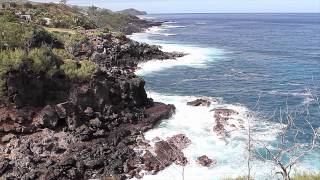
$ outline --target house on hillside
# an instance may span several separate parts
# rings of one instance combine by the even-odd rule
[[[46,26],[50,26],[52,23],[52,19],[44,17],[43,19]]]

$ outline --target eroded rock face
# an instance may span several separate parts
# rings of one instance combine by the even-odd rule
[[[205,155],[201,156],[197,158],[197,163],[198,163],[203,166],[205,167],[209,167],[217,163],[216,162],[216,161],[211,159]]]
[[[207,99],[199,99],[189,102],[187,102],[187,105],[194,106],[205,106],[209,107],[211,105],[211,101]]]

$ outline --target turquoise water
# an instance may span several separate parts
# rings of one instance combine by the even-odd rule
[[[190,136],[201,136],[199,133],[209,131],[201,135],[209,139],[211,124],[209,110],[199,109],[199,114],[191,113],[192,110],[182,104],[191,97],[198,96],[215,97],[223,99],[221,105],[238,109],[245,108],[243,116],[250,111],[257,115],[254,122],[261,125],[254,128],[258,135],[268,137],[267,143],[273,145],[279,143],[275,128],[279,125],[280,109],[286,109],[295,114],[295,122],[304,133],[297,136],[299,142],[305,144],[310,143],[311,130],[303,118],[308,117],[315,128],[320,127],[320,110],[317,98],[319,94],[320,84],[320,14],[168,14],[164,15],[150,15],[153,19],[167,22],[163,27],[150,29],[147,33],[133,35],[134,39],[164,46],[164,50],[186,51],[190,55],[174,62],[153,62],[144,64],[138,74],[142,75],[147,83],[147,90],[154,99],[176,104],[178,111],[177,115],[169,121],[162,123],[158,129],[150,132],[150,136],[173,134],[179,132],[190,133]],[[206,153],[220,154],[219,158],[221,162],[217,167],[207,170],[217,174],[222,171],[227,175],[234,176],[243,174],[243,169],[238,172],[231,173],[232,165],[239,166],[235,163],[236,155],[241,156],[240,149],[244,147],[245,138],[238,134],[234,134],[232,143],[228,145],[218,145],[217,140],[210,142],[202,142],[208,144],[204,148]],[[320,151],[318,146],[313,152],[302,159],[298,170],[311,170],[320,171]],[[203,124],[197,129],[193,120],[201,117]],[[195,148],[186,149],[191,158],[195,158]],[[201,179],[211,179],[212,174],[206,174]],[[224,154],[220,152],[223,148],[231,150]],[[267,162],[257,160],[257,164],[267,164]],[[289,135],[288,142],[293,141],[293,136]],[[189,175],[197,179],[197,173]],[[196,141],[201,141],[196,138],[190,138]],[[191,126],[183,126],[189,122]],[[264,177],[262,174],[256,177]]]

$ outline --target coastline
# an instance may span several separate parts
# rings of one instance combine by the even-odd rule
[[[172,105],[155,102],[147,97],[144,87],[145,81],[132,73],[138,62],[148,61],[153,58],[167,59],[183,56],[178,53],[165,53],[156,46],[138,43],[126,38],[124,35],[98,29],[74,31],[68,38],[74,38],[75,45],[70,48],[70,53],[55,55],[56,52],[65,51],[64,46],[60,46],[60,50],[40,47],[41,43],[35,44],[35,50],[41,57],[48,54],[60,64],[53,67],[54,68],[70,63],[74,69],[63,69],[54,72],[53,76],[47,76],[46,72],[39,72],[26,65],[20,68],[20,63],[17,70],[8,69],[8,80],[5,84],[4,97],[14,94],[14,98],[4,101],[0,108],[0,136],[1,140],[0,153],[0,176],[6,178],[25,178],[29,177],[50,179],[59,178],[76,179],[89,178],[99,178],[111,176],[118,179],[138,176],[141,168],[148,160],[138,155],[134,150],[137,145],[137,138],[145,131],[155,126],[160,120],[170,118],[176,108]],[[66,76],[68,72],[73,72],[88,73],[84,78],[80,77]],[[52,95],[59,94],[58,98],[50,102],[45,95],[49,90]],[[62,94],[59,86],[52,90],[51,79],[63,86]],[[52,39],[51,34],[39,25],[40,32]],[[50,4],[56,8],[67,8],[66,6]],[[29,86],[20,85],[25,81],[31,82]],[[74,58],[64,62],[65,55]],[[6,61],[6,56],[1,56],[1,61]],[[90,60],[82,60],[86,57],[90,57]],[[23,58],[16,60],[23,63]],[[42,37],[36,37],[40,42]],[[15,53],[10,51],[4,53]],[[10,92],[5,90],[10,88]]]
[[[189,161],[188,165],[184,167],[176,165],[172,165],[154,176],[144,176],[144,180],[164,179],[169,176],[177,179],[181,178],[183,171],[185,179],[196,179],[198,178],[212,180],[214,176],[215,179],[228,178],[232,177],[235,178],[241,176],[246,175],[246,144],[245,140],[247,135],[247,124],[244,130],[233,134],[230,140],[230,144],[226,143],[218,137],[214,137],[211,127],[212,114],[208,113],[211,109],[220,108],[233,109],[241,114],[235,118],[233,123],[236,124],[238,119],[242,119],[246,122],[250,114],[254,113],[242,105],[229,104],[220,97],[218,103],[207,108],[204,107],[194,108],[186,106],[187,102],[198,99],[205,98],[216,98],[218,97],[189,96],[177,95],[173,92],[162,92],[149,90],[155,88],[150,88],[146,93],[154,99],[163,102],[176,105],[176,114],[168,120],[164,120],[154,129],[148,131],[145,136],[148,141],[152,142],[154,138],[161,137],[164,139],[177,134],[185,134],[193,143],[183,151]],[[165,73],[167,69],[171,71],[180,67],[205,68],[206,64],[205,60],[199,67],[189,64],[180,57],[173,65],[167,62],[162,64],[161,61],[150,61],[139,65],[140,69],[136,73],[142,76],[152,77],[156,79],[157,73]],[[281,129],[281,124],[278,124],[266,121],[255,115],[250,121],[254,129],[258,129],[261,131],[255,135],[259,141],[271,142],[276,140],[277,129]],[[168,32],[161,32],[161,26],[145,31],[147,32],[134,35],[133,39],[139,41],[163,46],[163,49],[173,50],[173,46],[180,45],[174,42],[165,42],[165,37],[168,36]],[[255,177],[260,178],[266,178],[269,173],[273,171],[273,165],[269,163],[258,161],[253,162],[256,173]],[[218,165],[211,168],[206,169],[198,165],[196,161],[197,157],[206,153],[218,161]],[[153,40],[148,37],[154,35],[163,36],[163,40]],[[299,170],[308,172],[308,166],[304,167],[301,165]],[[204,59],[211,55],[213,54],[204,54]],[[189,45],[183,45],[181,49],[185,49]],[[221,54],[217,53],[218,56],[223,55],[224,51],[220,51]],[[210,148],[206,147],[209,143],[212,147]],[[181,51],[187,54],[189,52]],[[190,112],[195,111],[195,113]]]
[[[224,60],[232,56],[232,52],[217,48],[214,43],[193,42],[200,34],[194,32],[190,27],[208,26],[206,22],[193,21],[188,24],[167,21],[129,26],[140,32],[126,36],[122,33],[113,32],[108,29],[72,29],[53,32],[39,24],[33,27],[37,29],[32,32],[21,27],[30,23],[22,19],[8,23],[0,13],[0,21],[9,27],[19,27],[31,36],[26,47],[22,46],[16,49],[6,49],[7,44],[1,47],[0,52],[1,87],[2,91],[0,102],[0,178],[67,179],[139,179],[150,180],[183,179],[187,180],[200,179],[206,180],[232,178],[246,175],[248,156],[248,132],[255,132],[252,136],[255,140],[272,146],[279,141],[279,132],[285,125],[268,119],[251,109],[249,104],[237,99],[230,100],[228,93],[218,93],[215,88],[220,85],[223,92],[237,88],[239,81],[229,81],[228,77],[248,78],[249,84],[253,82],[250,78],[259,75],[235,66]],[[256,179],[265,179],[276,170],[273,164],[255,157],[250,161]],[[320,154],[316,153],[309,156],[296,166],[300,171],[311,172],[320,166],[316,160]],[[294,94],[305,98],[301,104],[308,105],[314,101],[311,91]],[[226,67],[224,71],[219,71],[225,78],[221,79],[217,78],[216,69]],[[67,6],[50,4],[55,8],[68,8]],[[32,65],[40,62],[39,68]],[[124,31],[129,27],[121,26]],[[241,64],[245,61],[233,61]],[[11,18],[22,18],[18,15]],[[157,25],[145,29],[152,24]],[[273,95],[279,91],[271,91]],[[256,146],[256,150],[262,147]]]

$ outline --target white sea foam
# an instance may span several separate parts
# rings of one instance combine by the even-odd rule
[[[162,121],[157,128],[152,129],[145,134],[146,139],[151,140],[156,137],[166,138],[181,133],[186,135],[193,143],[183,151],[189,162],[184,169],[184,180],[191,180],[197,179],[206,180],[211,180],[246,175],[247,171],[246,162],[247,164],[247,135],[249,124],[254,132],[252,135],[253,139],[266,143],[276,140],[278,131],[281,125],[276,123],[270,123],[264,120],[254,116],[247,116],[252,113],[244,106],[235,104],[227,104],[222,101],[218,103],[214,103],[209,107],[197,107],[187,106],[186,103],[199,97],[168,95],[152,92],[148,92],[148,96],[157,101],[176,105],[176,113],[172,118]],[[222,59],[226,53],[222,50],[213,48],[206,48],[189,45],[184,45],[160,41],[150,40],[149,36],[153,34],[161,34],[165,36],[166,28],[184,28],[182,27],[177,27],[171,26],[151,28],[144,33],[136,33],[130,37],[135,40],[162,46],[164,51],[177,51],[189,54],[176,60],[165,60],[167,61],[156,60],[150,61],[139,65],[140,69],[135,73],[142,75],[178,66],[186,66],[194,68],[206,68],[207,62]],[[238,127],[243,126],[243,128],[233,129],[228,126],[226,129],[230,134],[229,139],[224,139],[217,135],[213,130],[215,123],[214,112],[210,110],[215,108],[225,108],[234,110],[240,113],[232,116],[228,122]],[[178,180],[182,179],[182,166],[172,165],[156,175],[145,175],[143,180]],[[252,160],[252,167],[253,176],[259,179],[264,179],[272,172],[274,165],[257,159]],[[211,158],[217,160],[217,165],[209,168],[202,167],[195,162],[198,156],[206,155]],[[305,170],[305,168],[299,168]]]
[[[167,61],[160,60],[156,60],[149,61],[145,63],[140,64],[136,74],[142,75],[153,72],[159,71],[177,66],[186,66],[194,68],[205,68],[208,61],[214,61],[223,58],[226,52],[220,49],[212,48],[207,48],[190,45],[184,44],[184,45],[173,43],[163,41],[151,40],[149,38],[150,35],[155,34],[161,34],[165,36],[171,36],[176,34],[165,33],[165,28],[179,28],[184,26],[163,25],[165,26],[155,27],[149,28],[146,32],[142,33],[136,33],[128,37],[134,40],[147,43],[161,46],[163,51],[168,52],[173,52],[173,51],[186,53],[187,55],[183,57],[179,58],[175,60],[165,60]]]
[[[247,121],[249,111],[246,107],[239,105],[226,104],[222,102],[220,103],[214,103],[209,107],[195,107],[189,106],[185,103],[200,97],[165,95],[152,92],[148,92],[149,97],[153,98],[154,100],[170,104],[174,104],[177,108],[176,113],[173,117],[167,120],[163,120],[159,126],[145,134],[146,139],[151,140],[156,137],[160,137],[164,139],[173,135],[182,133],[186,135],[193,143],[183,151],[189,162],[185,169],[185,180],[201,179],[206,180],[219,179],[225,177],[235,177],[241,175],[245,175],[246,171],[246,155]],[[244,129],[235,130],[230,133],[230,138],[227,142],[215,133],[212,130],[215,123],[214,116],[214,112],[211,110],[216,108],[226,108],[234,110],[240,113],[238,115],[234,115],[228,122],[232,124],[236,124],[240,122],[240,120],[244,122]],[[257,119],[251,119],[251,122],[253,129],[259,127],[259,132],[256,132],[254,138],[263,141],[268,141],[275,140],[276,136],[276,124],[271,125]],[[160,179],[164,180],[175,179],[181,179],[181,175],[182,167],[173,165],[154,176],[145,176],[144,179]],[[210,168],[206,168],[202,167],[196,163],[196,158],[203,155],[207,155],[209,157],[217,160],[217,165]],[[257,161],[254,164],[266,168],[268,164]],[[259,170],[258,172],[262,174],[268,172]]]

